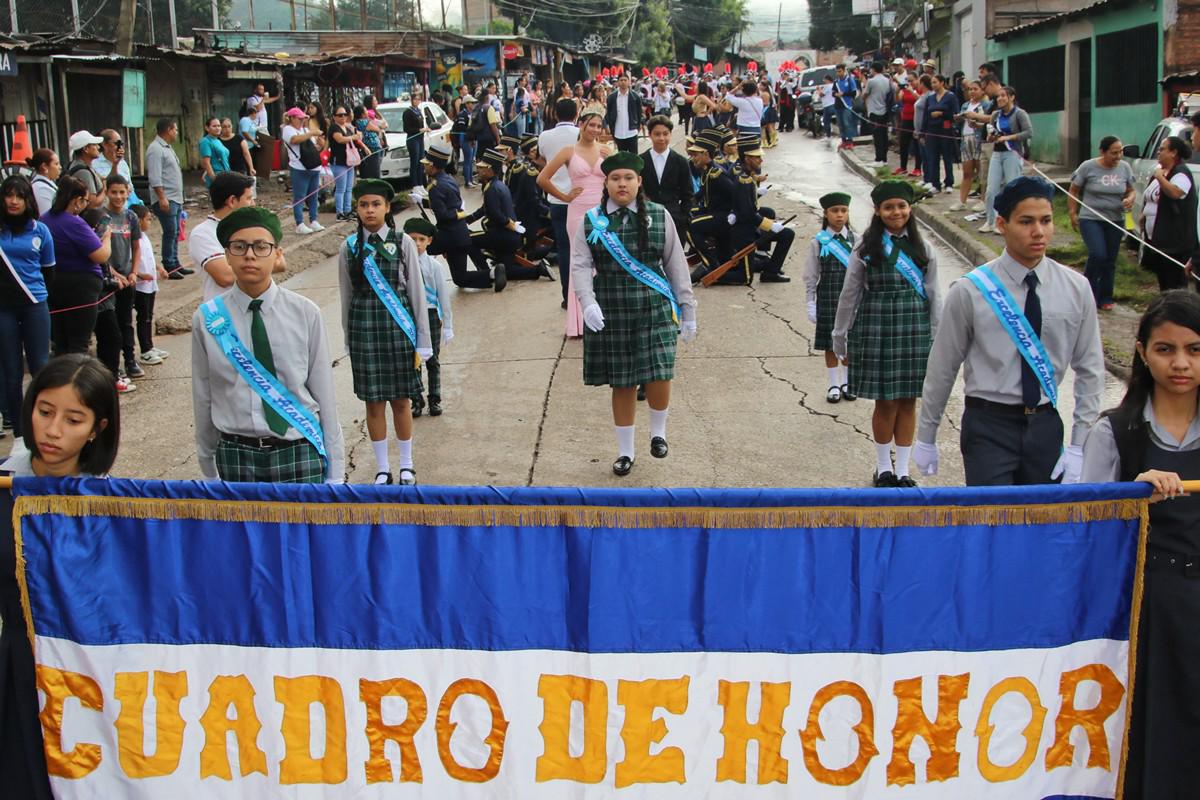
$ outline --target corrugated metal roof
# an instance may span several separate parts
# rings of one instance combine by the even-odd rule
[[[1093,2],[1087,3],[1078,8],[1052,15],[1045,18],[1018,25],[992,36],[993,39],[1000,40],[1025,33],[1033,29],[1056,22],[1082,15],[1099,7],[1120,2],[1122,0],[1093,0]]]

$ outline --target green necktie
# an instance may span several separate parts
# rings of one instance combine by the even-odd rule
[[[271,375],[275,376],[276,372],[270,343],[261,311],[262,299],[253,299],[248,306],[252,314],[251,331],[251,337],[254,356]],[[263,399],[264,412],[269,427],[275,435],[282,436],[287,432],[290,425]]]
[[[367,241],[375,250],[377,260],[389,260],[387,252],[383,247],[384,243],[383,239],[377,234],[372,233],[369,237]]]

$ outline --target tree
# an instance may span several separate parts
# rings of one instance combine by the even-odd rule
[[[871,24],[871,15],[856,15],[852,13],[852,0],[809,0],[811,23],[809,43],[812,48],[820,50],[831,50],[841,47],[857,52],[873,49],[878,43],[878,32]]]
[[[676,54],[686,61],[690,61],[696,45],[707,49],[712,59],[732,46],[737,35],[747,27],[747,12],[745,0],[672,0],[670,25],[674,33]]]
[[[661,64],[674,59],[675,51],[674,35],[670,23],[670,9],[667,0],[647,0],[639,7],[637,25],[628,49],[633,58],[643,64]]]

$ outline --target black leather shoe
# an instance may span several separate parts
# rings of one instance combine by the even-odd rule
[[[506,269],[504,264],[497,264],[494,273],[494,290],[498,293],[504,290],[507,283]]]
[[[548,279],[555,283],[557,280],[553,273],[544,262],[539,265],[539,275]]]
[[[766,283],[786,283],[790,282],[790,278],[782,273],[763,272],[760,276],[760,281]]]
[[[622,477],[629,474],[633,465],[633,459],[626,456],[619,456],[613,464],[612,469],[615,474]]]
[[[701,283],[702,278],[709,271],[706,267],[702,266],[697,268],[690,273],[690,278],[693,285]]]
[[[393,484],[393,476],[388,472],[378,472],[375,477],[374,481],[374,485],[389,485]],[[379,480],[382,476],[384,480]]]
[[[398,475],[398,484],[403,485],[416,485],[417,482],[415,470],[408,468],[400,468]]]
[[[180,274],[187,275],[195,274],[193,273],[196,271],[190,268],[183,267],[178,270]]]
[[[169,280],[182,280],[186,277],[178,271],[170,272],[168,276]]]
[[[897,479],[896,486],[899,488],[916,488],[918,485],[912,477],[905,475],[907,476],[901,476]]]
[[[430,398],[429,403],[429,415],[432,417],[436,417],[441,415],[443,411],[440,399],[436,399]]]
[[[637,393],[637,401],[641,402],[646,400],[646,395],[644,383],[638,386]]]
[[[412,418],[417,418],[421,417],[424,411],[424,403],[419,400],[412,400],[411,405]]]
[[[565,310],[568,308],[568,304],[566,300],[561,301],[561,309]]]
[[[876,473],[873,480],[875,488],[895,488],[899,486],[898,480],[895,474],[891,470],[880,473]]]
[[[668,453],[668,445],[666,439],[662,437],[652,437],[650,448],[650,452],[653,457],[661,459],[667,457]]]
[[[849,401],[853,401],[857,400],[857,395],[856,395],[850,391],[848,384],[844,384],[841,388],[841,395],[843,400]]]

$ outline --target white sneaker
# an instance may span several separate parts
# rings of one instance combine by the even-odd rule
[[[970,210],[976,212],[981,212],[985,211],[985,207],[984,203],[980,201],[976,201],[970,205]]]
[[[116,381],[116,389],[119,394],[123,394],[137,390],[137,386],[124,377],[119,377]]]
[[[984,222],[977,230],[981,233],[994,233],[995,231],[994,226]]]
[[[948,194],[952,193],[956,191],[955,187],[950,186],[946,186],[942,188],[942,192]]]
[[[170,356],[170,352],[157,347],[153,347],[150,352],[157,356],[161,359],[165,359]]]
[[[949,205],[948,211],[953,212],[965,210],[966,206],[962,203],[956,200],[950,207]]]
[[[918,187],[930,193],[934,193],[935,190],[932,184],[928,182],[923,182]]]
[[[310,230],[314,232],[324,230],[324,226],[318,222],[318,221],[314,220],[309,223]]]
[[[300,235],[307,235],[312,233],[315,231],[313,229],[303,223],[300,224],[295,227],[295,232]]]
[[[141,363],[149,365],[157,365],[162,363],[162,358],[161,358],[151,350],[142,353],[139,359]]]

